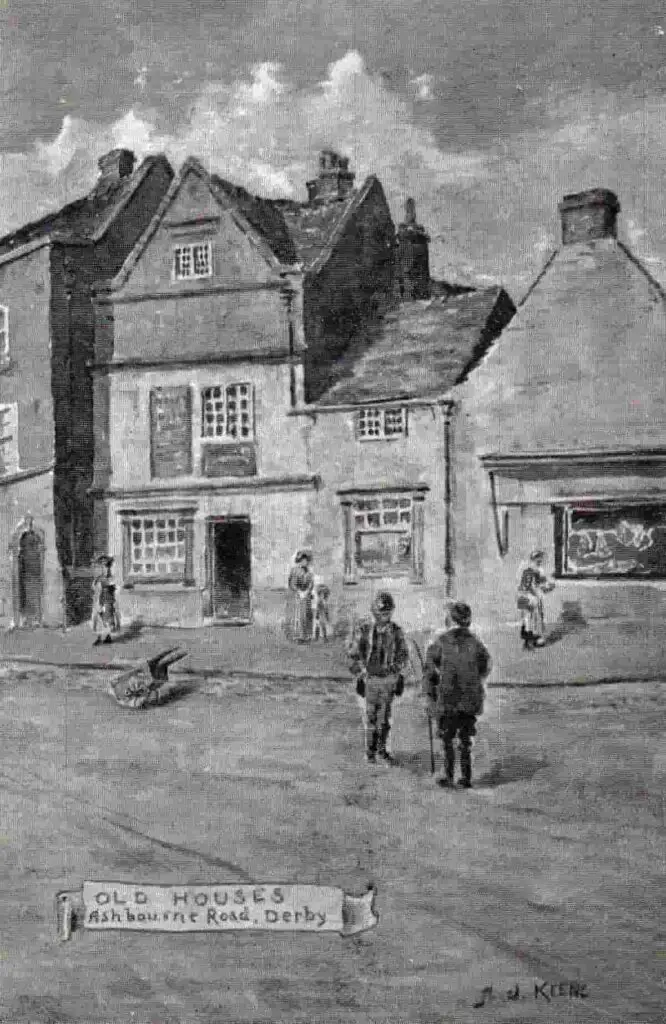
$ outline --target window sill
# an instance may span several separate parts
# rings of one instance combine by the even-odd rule
[[[231,447],[243,444],[255,444],[255,437],[245,437],[238,439],[231,438],[207,437],[201,437],[200,440],[201,445],[220,447],[229,446]]]
[[[382,579],[391,580],[396,582],[401,581],[415,585],[423,585],[424,581],[423,579],[416,578],[407,573],[392,574],[388,573],[375,573],[377,574],[363,573],[354,578],[348,578],[343,580],[343,586],[355,586],[367,581]]]
[[[143,577],[139,579],[130,579],[123,583],[123,589],[129,590],[146,586],[156,586],[168,588],[173,590],[186,589],[190,589],[196,586],[195,581],[181,579],[177,580],[157,577]]]
[[[398,441],[405,440],[407,436],[406,434],[401,434],[397,435],[393,435],[388,437],[356,437],[360,444],[383,442],[389,442],[387,443]]]

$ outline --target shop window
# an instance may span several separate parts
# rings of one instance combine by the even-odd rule
[[[201,242],[178,246],[174,249],[173,266],[173,274],[174,280],[178,281],[207,278],[212,276],[212,242]]]
[[[235,383],[227,386],[215,386],[204,389],[202,393],[202,420],[201,435],[203,440],[225,442],[250,441],[254,439],[254,414],[253,389],[250,383]]]
[[[365,441],[372,440],[384,440],[407,435],[407,411],[405,407],[384,408],[380,407],[367,407],[361,409],[358,414],[357,429],[358,438]]]
[[[364,577],[392,577],[407,576],[419,582],[423,575],[423,495],[406,493],[386,494],[358,495],[343,503],[345,518],[345,577],[348,583]]]
[[[561,507],[555,510],[556,574],[562,577],[582,579],[633,579],[666,578],[666,504],[611,504],[591,503],[587,505]]]
[[[124,582],[130,584],[143,582],[192,583],[193,545],[192,515],[160,512],[148,514],[129,514],[123,518],[124,536],[123,565]]]
[[[0,405],[0,476],[18,472],[19,466],[18,435],[18,407],[15,403],[7,405]]]

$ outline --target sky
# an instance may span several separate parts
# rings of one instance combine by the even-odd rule
[[[95,182],[98,156],[116,146],[128,146],[140,157],[162,150],[177,167],[189,155],[198,156],[207,167],[259,194],[306,199],[305,181],[315,173],[318,150],[330,146],[349,156],[359,183],[370,173],[380,177],[397,223],[408,195],[416,199],[418,216],[429,232],[434,276],[479,285],[501,283],[519,300],[559,240],[557,204],[564,194],[598,186],[614,189],[621,202],[620,234],[660,281],[666,280],[666,7],[652,0],[548,0],[163,0],[0,0],[0,233],[7,232],[85,193]]]

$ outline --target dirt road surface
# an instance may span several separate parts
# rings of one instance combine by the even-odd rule
[[[476,750],[476,790],[443,792],[430,779],[427,733],[421,702],[409,692],[396,710],[393,746],[398,766],[369,768],[362,763],[358,707],[350,691],[333,684],[293,685],[206,680],[170,704],[144,712],[121,709],[108,699],[105,674],[0,666],[2,913],[0,917],[0,1020],[9,1024],[246,1022],[435,1024],[503,1021],[650,1024],[664,1022],[666,938],[660,931],[664,885],[664,690],[658,683],[572,689],[491,691]],[[374,883],[379,926],[356,937],[255,932],[181,935],[83,932],[58,942],[53,909],[54,894],[89,879],[186,884],[277,880],[335,885],[359,895]]]

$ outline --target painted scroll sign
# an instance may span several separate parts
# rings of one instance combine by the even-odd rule
[[[58,893],[56,899],[58,937],[67,941],[75,931],[123,930],[149,932],[214,932],[244,930],[312,932],[335,932],[343,936],[354,935],[375,927],[379,920],[373,909],[374,893],[372,889],[360,897],[351,896],[339,888],[329,886],[267,883],[252,885],[209,884],[197,885],[145,885],[108,881],[88,881],[78,890]]]

